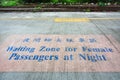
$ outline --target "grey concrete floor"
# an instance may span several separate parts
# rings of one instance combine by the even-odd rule
[[[118,12],[77,12],[35,12],[37,13],[24,12],[14,13],[16,12],[8,13],[1,12],[0,15],[0,44],[2,44],[5,39],[9,36],[15,34],[76,34],[87,35],[91,34],[112,35],[120,44],[120,13]],[[6,72],[1,72],[0,75],[0,80],[119,80],[120,78],[120,72],[81,72],[77,73],[73,72],[66,73],[62,72],[56,72],[58,73],[52,72],[46,72],[48,73],[42,72],[35,72],[37,73],[29,72],[12,72],[4,73]],[[87,18],[91,20],[87,22],[61,22],[59,23],[54,21],[55,18]],[[93,18],[95,19],[92,19]]]

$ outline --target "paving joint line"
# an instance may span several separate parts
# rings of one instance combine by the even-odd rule
[[[94,23],[92,22],[96,27],[97,29],[98,27],[98,31],[99,29],[102,33],[108,40],[118,52],[119,54],[120,52],[119,50],[114,44],[104,32]]]

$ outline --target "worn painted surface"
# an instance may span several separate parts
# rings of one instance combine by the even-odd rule
[[[120,62],[119,64],[120,58],[120,53],[119,48],[120,50],[120,45],[112,36],[108,35],[106,36],[109,37],[111,40],[111,42],[103,35],[34,35],[36,34],[32,35],[33,34],[29,35],[13,35],[7,38],[7,39],[0,47],[0,72],[15,72],[13,71],[22,72],[120,72],[120,66],[119,68]],[[114,41],[117,43],[112,43]],[[40,41],[39,39],[40,37]],[[71,40],[72,38],[72,42]],[[59,39],[59,43],[58,41]]]
[[[91,13],[77,12],[65,12],[55,13],[50,12],[46,13],[0,13],[0,42],[1,46],[2,44],[6,39],[8,36],[16,34],[22,35],[20,34],[60,34],[64,35],[69,34],[76,35],[91,35],[89,34],[96,35],[102,35],[106,37],[110,41],[111,45],[115,46],[114,44],[118,43],[116,42],[120,43],[120,22],[119,17],[120,19],[120,13],[118,12],[114,13],[116,12],[104,13],[106,12],[100,13],[102,12],[94,13],[96,12]],[[33,80],[39,80],[37,79],[44,80],[85,80],[119,80],[120,78],[120,72],[91,72],[93,73],[87,72],[35,72],[1,72],[0,75],[0,80],[11,80],[9,79],[16,80],[24,80],[28,79]],[[78,21],[79,22],[69,22],[69,20],[66,22],[54,22],[55,18],[91,18],[90,21],[86,21],[82,22]],[[112,40],[111,37],[107,37],[107,35],[111,35],[112,36]],[[116,60],[116,62],[120,62],[118,61]],[[113,66],[115,66],[114,64]],[[33,18],[35,19],[32,19]],[[96,19],[97,18],[99,19]],[[119,48],[118,49],[119,51]],[[118,66],[119,68],[119,65]]]

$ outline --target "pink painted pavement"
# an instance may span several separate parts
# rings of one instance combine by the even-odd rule
[[[105,36],[101,35],[43,35],[35,34],[31,35],[27,34],[29,35],[12,35],[7,38],[0,46],[0,72],[120,72],[120,43],[117,42],[111,35],[107,35],[107,38]],[[60,59],[56,60],[54,58],[51,60],[44,60],[40,62],[36,60],[14,60],[14,58],[13,58],[10,60],[9,61],[10,56],[14,53],[16,53],[20,55],[42,55],[46,55],[48,56],[53,55],[57,55],[59,58]],[[102,61],[93,62],[89,60],[84,60],[83,58],[80,58],[79,54],[85,54],[94,55],[96,54],[101,55],[105,55],[107,60],[106,61],[102,60]],[[36,48],[35,49],[34,53],[15,51],[17,52],[7,51],[7,50],[9,46],[13,46],[17,47],[24,46]],[[88,48],[110,48],[114,51],[112,52],[87,52],[89,51],[84,52],[82,49],[83,46],[85,46]],[[39,51],[41,46],[51,47],[55,47],[60,48],[60,51],[58,53],[57,51],[41,52]],[[68,52],[65,51],[65,47],[77,48],[77,50],[76,51]],[[73,60],[64,60],[64,56],[67,55],[73,55]],[[43,41],[47,38],[51,38],[52,40],[51,42],[47,42]],[[66,42],[66,38],[73,39],[74,42]],[[34,42],[34,39],[38,39],[36,38],[40,38],[40,42]],[[25,42],[23,41],[27,38],[31,39],[30,40],[29,42]],[[86,41],[81,42],[78,40],[81,38],[85,40]],[[56,42],[58,38],[61,39],[61,42]],[[89,39],[94,39],[96,40],[92,42],[90,42]],[[110,40],[108,40],[109,37]],[[85,58],[87,59],[87,57]]]

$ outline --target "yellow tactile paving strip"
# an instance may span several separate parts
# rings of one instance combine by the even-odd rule
[[[90,20],[87,18],[55,18],[54,21],[57,22],[88,22]]]

